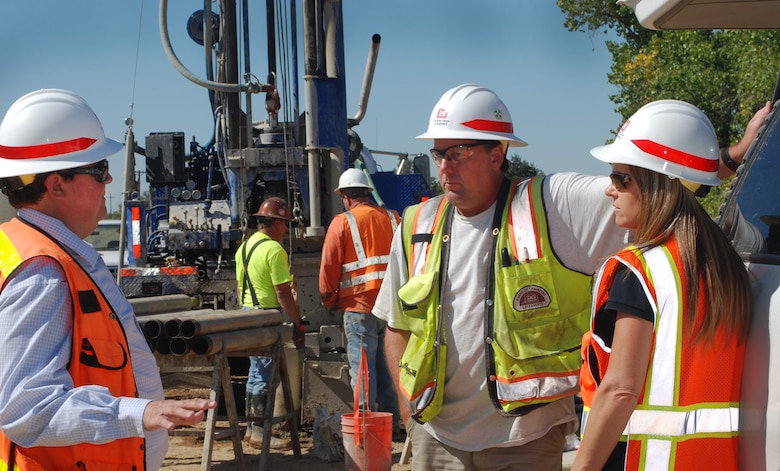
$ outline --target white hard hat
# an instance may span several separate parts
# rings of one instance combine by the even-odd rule
[[[678,100],[658,100],[645,105],[630,117],[623,125],[613,143],[591,149],[591,154],[598,159],[610,163],[626,164],[648,169],[672,177],[707,185],[717,185],[722,183],[717,176],[719,164],[719,147],[714,127],[704,113],[694,105]]]
[[[9,109],[0,125],[0,178],[37,174],[79,167],[100,161],[118,152],[122,147],[122,143],[106,138],[101,124],[94,112],[83,98],[67,90],[53,89],[42,89],[25,95],[17,100]]]
[[[338,187],[334,191],[340,195],[342,189],[353,188],[361,188],[370,190],[374,189],[369,184],[366,176],[363,171],[355,168],[349,168],[340,175]]]
[[[467,139],[505,141],[510,146],[522,147],[528,144],[514,134],[511,116],[506,106],[492,90],[472,84],[465,84],[451,89],[444,93],[432,110],[427,131],[415,138],[420,139]]]

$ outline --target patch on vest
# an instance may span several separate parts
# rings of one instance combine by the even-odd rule
[[[530,285],[519,290],[514,297],[513,304],[514,309],[520,312],[549,306],[551,299],[549,293],[540,286]]]

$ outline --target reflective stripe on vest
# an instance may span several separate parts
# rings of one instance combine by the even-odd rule
[[[67,279],[73,307],[73,323],[71,359],[67,369],[75,387],[95,384],[107,387],[113,396],[138,397],[129,350],[123,328],[111,305],[84,269],[62,248],[40,230],[15,218],[0,227],[0,289],[4,288],[6,282],[23,262],[34,257],[48,257],[59,263]],[[145,440],[141,437],[130,437],[103,444],[81,444],[70,446],[25,448],[15,445],[15,469],[22,471],[32,471],[58,469],[78,469],[78,462],[84,469],[97,471],[132,470],[140,471],[145,469]],[[10,440],[0,432],[0,471],[9,465],[4,460],[9,456],[12,445]]]
[[[351,274],[355,271],[370,268],[374,268],[379,265],[387,265],[389,262],[389,254],[367,257],[361,238],[356,219],[350,210],[344,213],[350,229],[350,233],[354,249],[357,256],[357,260],[353,262],[349,262],[342,265],[342,277],[339,283],[339,289],[342,290],[365,284],[371,281],[383,279],[385,274],[384,269],[369,272],[355,276]],[[391,222],[392,228],[394,233],[398,225],[395,217],[392,211],[385,209]]]
[[[608,297],[608,293],[619,266],[626,266],[639,279],[649,303],[655,309],[654,342],[646,379],[637,407],[632,413],[623,432],[621,440],[628,443],[625,470],[690,469],[680,463],[699,447],[708,450],[718,449],[720,454],[712,462],[701,456],[698,469],[714,469],[712,465],[734,470],[737,460],[737,444],[739,428],[739,388],[718,387],[717,371],[729,372],[741,370],[744,350],[728,332],[718,334],[716,348],[695,344],[684,336],[683,311],[690,288],[678,268],[680,259],[676,241],[670,240],[666,244],[642,252],[635,247],[630,247],[607,260],[597,276],[591,328],[595,328],[596,319]],[[597,385],[608,370],[610,349],[593,331],[585,335],[582,393],[584,405],[582,424],[583,435],[587,435],[587,420]],[[691,372],[701,371],[704,364],[714,371],[704,371],[712,384],[704,385],[700,379],[690,378]],[[703,316],[705,298],[701,297],[696,315]],[[687,453],[678,453],[677,447],[684,443]],[[591,378],[596,366],[593,359],[598,362],[597,378]],[[683,367],[687,360],[689,371],[685,375]],[[729,373],[728,381],[733,381],[733,374]],[[719,440],[711,444],[707,440]]]

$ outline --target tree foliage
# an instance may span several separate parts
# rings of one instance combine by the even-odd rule
[[[543,175],[543,172],[531,163],[524,161],[518,154],[514,154],[508,157],[509,168],[505,173],[506,177],[511,180],[520,178],[521,179],[529,178],[538,175]]]
[[[609,98],[616,104],[616,110],[625,120],[646,103],[660,99],[677,99],[689,102],[700,108],[711,120],[716,130],[720,146],[724,147],[739,141],[751,116],[771,98],[780,68],[780,30],[709,30],[653,31],[642,27],[629,7],[599,0],[558,0],[558,4],[565,16],[564,26],[571,31],[585,32],[592,36],[613,32],[619,40],[607,40],[606,44],[613,60],[607,80],[618,88],[618,92]],[[710,192],[708,199],[722,197],[724,190]],[[710,202],[706,206],[717,209],[719,202]]]

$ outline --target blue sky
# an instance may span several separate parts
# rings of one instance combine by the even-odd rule
[[[483,0],[475,3],[462,0],[347,0],[343,1],[348,116],[355,115],[372,34],[380,33],[382,40],[366,115],[356,130],[369,149],[415,153],[428,151],[431,142],[413,139],[425,130],[431,109],[444,91],[461,83],[473,82],[492,89],[505,101],[512,115],[516,134],[528,142],[530,146],[512,151],[547,173],[570,170],[594,174],[608,174],[608,166],[589,156],[588,149],[609,140],[621,120],[608,96],[617,92],[606,80],[611,60],[602,36],[591,38],[587,34],[568,32],[563,25],[563,15],[552,0]],[[0,115],[21,95],[38,88],[67,88],[83,96],[98,114],[109,137],[124,142],[125,118],[133,114],[135,138],[142,146],[147,133],[183,131],[187,142],[194,136],[203,144],[212,136],[212,120],[206,92],[180,75],[169,62],[162,48],[158,27],[158,2],[153,0],[81,0],[75,3],[58,0],[27,0],[6,6],[0,36],[3,77],[0,89]],[[190,14],[203,7],[203,0],[169,0],[169,25],[174,51],[193,73],[204,76],[204,52],[184,32]],[[261,81],[266,77],[264,2],[251,1],[250,6],[253,45],[252,68]],[[110,159],[115,183],[109,187],[111,208],[116,209],[121,194],[122,155]],[[396,158],[381,155],[377,160],[384,171],[393,169]],[[262,110],[261,101],[253,109]]]

